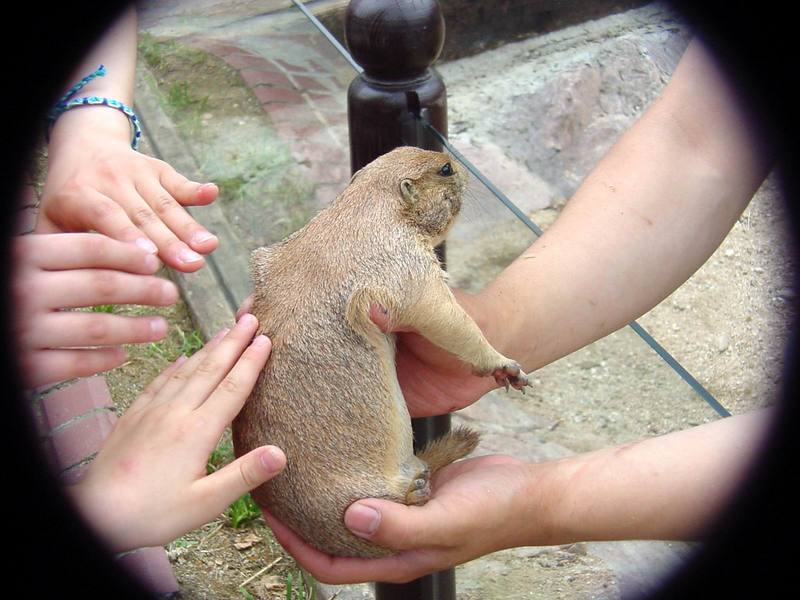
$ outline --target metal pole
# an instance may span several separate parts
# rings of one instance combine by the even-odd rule
[[[345,41],[353,58],[364,70],[351,82],[348,92],[348,116],[351,157],[351,169],[353,173],[379,156],[401,145],[411,145],[434,150],[442,150],[441,142],[422,128],[416,117],[423,115],[443,136],[447,135],[446,89],[440,77],[431,67],[441,52],[444,42],[445,25],[437,0],[350,0],[345,17]],[[375,583],[376,600],[455,600],[455,583],[454,570],[450,569],[404,584]],[[450,429],[450,416],[443,416],[412,420],[416,449]],[[444,246],[437,249],[444,262]]]

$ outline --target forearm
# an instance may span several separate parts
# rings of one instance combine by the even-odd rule
[[[525,467],[528,487],[520,496],[523,529],[519,543],[529,545],[548,545],[584,541],[636,539],[698,539],[741,482],[761,443],[771,411],[767,409],[724,419],[690,429],[621,446],[572,457],[550,463],[530,464]]]
[[[614,146],[581,185],[551,228],[479,295],[480,310],[489,315],[487,336],[503,354],[516,357],[529,370],[536,369],[612,332],[649,310],[685,281],[710,256],[729,231],[767,173],[766,159],[738,102],[702,49],[692,44],[660,98]],[[491,315],[502,315],[502,323],[492,324]]]
[[[97,69],[102,64],[106,69],[106,75],[94,79],[78,92],[76,97],[95,96],[112,98],[131,106],[133,102],[137,43],[137,19],[135,9],[130,7],[119,18],[75,70],[68,83],[69,87]],[[50,133],[49,149],[51,154],[56,154],[64,148],[77,143],[81,140],[117,139],[130,143],[131,135],[130,124],[126,116],[116,109],[105,107],[79,108],[66,111],[57,120]]]

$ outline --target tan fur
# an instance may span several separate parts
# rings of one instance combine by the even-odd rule
[[[433,249],[445,236],[459,210],[467,175],[445,154],[401,146],[360,170],[337,200],[296,233],[280,243],[253,251],[250,262],[255,294],[252,311],[273,343],[272,354],[246,405],[232,425],[237,456],[263,444],[274,444],[285,450],[288,460],[284,473],[253,491],[254,499],[317,548],[332,555],[373,557],[390,553],[351,534],[343,525],[343,512],[355,499],[377,497],[408,503],[423,503],[430,493],[428,482],[431,472],[471,452],[477,443],[477,434],[459,429],[420,453],[430,464],[413,455],[410,419],[394,369],[394,335],[381,332],[368,317],[371,303],[385,307],[393,324],[415,327],[421,334],[470,363],[475,371],[521,388],[529,383],[517,364],[496,352],[453,298]],[[448,162],[455,173],[446,177],[440,170]]]

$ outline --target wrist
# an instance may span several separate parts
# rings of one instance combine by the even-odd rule
[[[526,347],[522,348],[516,340],[514,333],[525,329],[524,324],[519,321],[519,311],[516,302],[507,299],[502,293],[498,294],[493,289],[485,288],[475,295],[467,295],[462,303],[462,296],[458,298],[483,333],[489,344],[502,354],[520,363],[524,370],[528,371],[529,367],[523,359],[535,344],[535,340],[532,336],[525,340]]]
[[[72,501],[75,509],[81,516],[86,524],[108,547],[112,552],[121,552],[133,549],[132,545],[125,540],[125,533],[127,528],[123,525],[125,509],[112,500],[113,494],[107,486],[103,489],[99,489],[87,482],[83,481],[66,487],[65,491]]]
[[[572,507],[569,500],[570,482],[575,473],[571,459],[547,461],[539,463],[526,463],[522,465],[524,485],[517,497],[517,513],[522,515],[518,532],[520,546],[528,545],[543,546],[564,544],[579,541],[579,536],[570,528]]]
[[[131,127],[129,119],[120,111],[110,107],[99,105],[76,107],[61,114],[52,128],[48,145],[49,153],[56,156],[65,147],[77,147],[82,148],[105,147],[109,144],[121,143],[130,146],[131,136]]]

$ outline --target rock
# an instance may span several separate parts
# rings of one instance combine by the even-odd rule
[[[726,351],[730,345],[731,339],[729,334],[725,333],[720,333],[715,341],[716,348],[718,352],[722,353]]]

